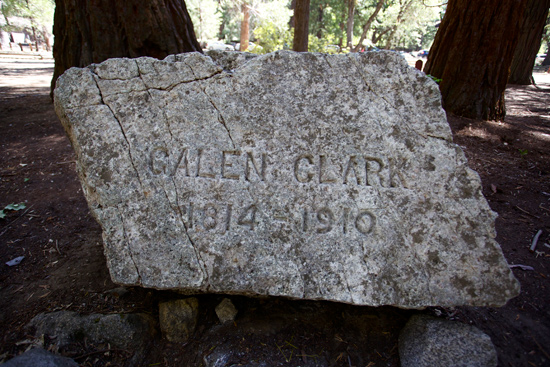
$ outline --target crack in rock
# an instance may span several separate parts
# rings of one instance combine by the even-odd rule
[[[102,104],[106,106],[109,110],[111,112],[112,116],[117,122],[120,128],[122,134],[128,146],[128,152],[131,164],[133,168],[136,173],[140,186],[143,192],[143,184],[138,170],[135,164],[132,154],[132,147],[128,139],[123,126],[122,122],[119,120],[111,106],[104,100],[101,90],[97,84],[97,79],[96,81],[95,77],[99,77],[94,74],[94,80],[98,89]]]

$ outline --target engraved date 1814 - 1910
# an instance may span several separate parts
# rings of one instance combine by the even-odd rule
[[[223,234],[239,228],[254,232],[260,226],[267,229],[283,222],[293,225],[298,231],[313,234],[327,234],[331,233],[345,235],[355,232],[367,236],[372,233],[376,225],[376,217],[371,210],[346,208],[336,209],[327,207],[311,208],[305,208],[295,215],[276,216],[270,217],[267,213],[261,212],[257,204],[253,203],[240,207],[226,203],[209,203],[200,205],[190,202],[180,208],[188,230],[212,232]]]

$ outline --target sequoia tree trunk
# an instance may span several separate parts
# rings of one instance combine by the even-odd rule
[[[509,70],[518,39],[521,20],[528,0],[488,0],[484,1],[468,0],[449,0],[446,12],[429,53],[428,60],[424,69],[425,73],[441,79],[440,86],[444,108],[451,113],[469,118],[491,120],[502,120],[505,116],[504,91],[508,80]]]
[[[539,52],[543,32],[548,14],[550,5],[550,0],[528,0],[522,23],[518,42],[513,59],[508,83],[524,85],[534,84],[532,76],[532,73],[538,50]]]
[[[296,0],[296,3],[294,11],[294,27],[293,50],[300,52],[308,52],[309,19],[310,7],[310,0]]]
[[[183,0],[56,0],[54,20],[54,32],[55,40],[53,51],[55,62],[54,74],[51,86],[52,91],[59,76],[70,67],[84,67],[93,63],[99,63],[109,58],[149,56],[162,59],[171,54],[195,51],[202,52],[196,38],[191,20]]]

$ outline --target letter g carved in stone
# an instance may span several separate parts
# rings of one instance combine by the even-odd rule
[[[313,156],[308,154],[302,155],[297,158],[294,164],[294,174],[297,181],[303,183],[310,182],[314,175],[313,169],[314,167]]]

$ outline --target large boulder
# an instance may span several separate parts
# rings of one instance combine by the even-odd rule
[[[483,196],[478,175],[469,168],[462,150],[453,141],[435,82],[410,66],[397,53],[381,52],[338,55],[278,52],[253,58],[215,55],[215,59],[196,53],[171,56],[162,61],[150,58],[114,59],[83,69],[71,68],[56,82],[55,108],[76,151],[78,172],[91,211],[102,227],[106,256],[113,281],[119,284],[197,292],[284,296],[301,299],[322,299],[362,305],[393,305],[405,308],[466,305],[497,306],[518,294],[519,288],[495,240],[494,215]]]

